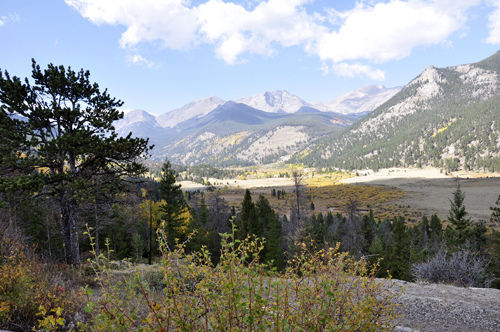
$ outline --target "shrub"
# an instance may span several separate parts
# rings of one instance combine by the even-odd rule
[[[488,264],[487,260],[476,253],[472,253],[468,251],[462,250],[450,254],[446,250],[441,250],[433,257],[426,262],[414,264],[411,270],[412,275],[419,281],[425,281],[433,283],[442,283],[465,287],[490,287],[491,281],[487,272]]]
[[[394,326],[392,321],[395,317],[396,301],[399,295],[390,291],[391,281],[380,282],[375,280],[376,268],[371,268],[365,259],[356,261],[346,254],[337,252],[338,247],[319,251],[303,244],[297,244],[298,249],[284,273],[279,273],[270,265],[260,263],[259,256],[263,246],[263,241],[249,237],[243,241],[235,240],[234,233],[222,235],[222,254],[218,265],[213,268],[208,251],[204,249],[192,254],[186,254],[184,244],[178,244],[176,248],[169,248],[164,234],[160,228],[159,233],[163,262],[162,268],[164,288],[161,300],[153,301],[143,277],[139,272],[133,282],[124,285],[127,290],[119,294],[117,288],[111,285],[103,254],[95,260],[99,266],[98,278],[102,285],[103,295],[99,301],[93,302],[89,293],[87,309],[93,316],[93,330],[100,331],[116,330],[159,331],[263,331],[267,330],[282,331],[357,331],[393,330]],[[148,307],[147,313],[127,305],[141,301]]]
[[[63,325],[71,322],[73,314],[78,310],[81,303],[78,299],[78,294],[68,288],[63,279],[64,272],[56,266],[49,266],[41,262],[34,254],[34,248],[28,248],[22,244],[18,238],[13,238],[9,235],[10,229],[0,223],[0,328],[20,331],[30,330],[39,326],[48,327],[53,319],[55,325]]]

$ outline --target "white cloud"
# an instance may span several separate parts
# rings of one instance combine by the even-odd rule
[[[385,73],[379,69],[374,69],[367,65],[363,65],[358,63],[354,64],[341,63],[337,63],[332,65],[332,69],[338,76],[351,77],[362,76],[366,76],[372,79],[381,81],[385,79]]]
[[[79,11],[81,15],[97,25],[107,24],[114,25],[122,25],[127,28],[120,38],[120,46],[124,48],[134,46],[142,41],[149,42],[161,41],[166,48],[181,49],[188,47],[196,39],[195,32],[197,28],[197,13],[187,7],[187,1],[181,0],[105,0],[65,0],[66,3]]]
[[[442,43],[454,32],[462,28],[466,21],[465,10],[478,3],[478,0],[466,1],[431,1],[415,0],[405,1],[393,0],[386,3],[378,3],[372,6],[359,2],[354,9],[344,12],[330,11],[330,21],[340,23],[340,29],[323,35],[318,39],[316,48],[313,52],[318,54],[322,60],[330,60],[334,62],[365,59],[380,63],[396,59],[400,59],[410,55],[412,49],[421,45],[430,45]]]
[[[481,0],[398,0],[358,2],[353,9],[341,12],[332,8],[326,9],[325,13],[307,12],[305,7],[314,0],[247,0],[243,5],[221,0],[209,0],[193,7],[188,0],[65,0],[67,4],[75,8],[84,17],[96,24],[124,25],[126,29],[120,40],[120,47],[131,48],[142,42],[158,43],[162,46],[174,49],[188,49],[201,43],[213,45],[216,56],[229,64],[244,62],[241,58],[246,54],[257,54],[271,57],[282,47],[300,46],[306,52],[332,64],[343,64],[347,61],[379,63],[407,57],[414,48],[422,45],[449,44],[449,39],[452,34],[463,29],[467,20],[466,9],[478,4]],[[348,68],[370,77],[382,77],[383,73],[364,65],[359,69],[360,64],[336,66],[335,73],[342,72]]]
[[[1,16],[0,19],[0,26],[2,26],[9,22],[15,22],[20,21],[20,18],[18,14],[11,14],[7,16]]]
[[[488,19],[489,20],[488,27],[490,29],[489,36],[484,40],[486,43],[493,44],[500,44],[500,0],[496,0],[494,1],[490,1],[490,4],[496,8],[494,11],[489,14]]]
[[[154,66],[154,62],[150,61],[146,59],[140,55],[138,54],[134,54],[136,55],[128,55],[127,58],[127,62],[136,65],[140,65],[144,66],[148,68],[152,68]]]

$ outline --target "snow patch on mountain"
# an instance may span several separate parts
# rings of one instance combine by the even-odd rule
[[[333,112],[345,114],[366,113],[370,112],[391,98],[403,88],[401,87],[389,88],[379,85],[370,85],[341,95],[328,103],[318,102],[311,102],[310,104],[315,108],[325,112]]]
[[[277,113],[281,112],[290,113],[294,113],[298,111],[301,107],[306,106],[311,107],[311,105],[300,98],[296,96],[291,94],[285,90],[277,90],[279,91],[270,92],[268,91],[248,97],[236,100],[236,102],[245,104],[254,108],[267,112]]]

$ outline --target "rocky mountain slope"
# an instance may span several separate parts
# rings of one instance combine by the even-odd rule
[[[220,106],[204,117],[183,122],[174,128],[177,132],[174,138],[169,139],[166,144],[156,150],[154,156],[159,159],[169,157],[174,163],[189,164],[209,163],[222,166],[237,165],[252,165],[273,162],[281,158],[286,159],[296,152],[307,147],[312,140],[339,130],[353,123],[355,119],[337,113],[298,113],[292,114],[270,113],[261,111],[241,103],[229,102]]]
[[[500,170],[500,145],[498,140],[500,132],[500,91],[499,86],[500,52],[478,63],[446,68],[429,67],[394,96],[365,117],[346,129],[323,138],[294,158],[294,161],[301,161],[310,165],[326,165],[348,169],[393,167],[398,166],[418,166],[430,165],[443,168],[447,171],[462,169],[485,169],[491,171]]]
[[[331,111],[344,114],[358,115],[363,116],[369,113],[391,98],[404,87],[386,88],[385,86],[377,85],[379,86],[370,85],[341,95],[328,103],[311,102],[312,107],[316,108],[322,111]]]
[[[295,113],[299,111],[303,107],[311,107],[311,105],[300,98],[287,92],[286,90],[280,90],[272,92],[267,91],[263,93],[240,99],[235,102],[241,103],[266,112],[279,113]]]
[[[189,103],[180,108],[171,111],[163,114],[156,117],[156,120],[161,127],[167,127],[171,128],[178,124],[193,118],[198,118],[202,117],[206,115],[217,107],[225,103],[223,100],[215,96],[200,99]]]
[[[200,99],[187,104],[182,107],[157,116],[148,113],[143,110],[135,110],[125,114],[124,118],[114,124],[119,135],[125,136],[132,132],[133,136],[148,138],[155,147],[152,153],[154,158],[161,159],[168,157],[179,163],[191,163],[210,162],[228,164],[251,164],[288,159],[293,154],[307,147],[310,142],[339,130],[353,123],[359,114],[364,114],[384,98],[389,98],[390,92],[394,90],[381,87],[367,87],[346,95],[336,103],[309,103],[296,96],[284,91],[267,92],[238,100],[226,102],[215,96]],[[338,105],[342,105],[341,113],[335,111]],[[349,116],[343,113],[357,113]]]

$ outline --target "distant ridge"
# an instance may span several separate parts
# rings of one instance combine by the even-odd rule
[[[311,166],[325,166],[345,169],[382,168],[402,166],[409,167],[419,167],[430,166],[442,168],[444,173],[460,170],[500,171],[500,51],[488,58],[476,63],[444,68],[428,67],[400,91],[369,114],[349,127],[320,139],[291,159],[295,162],[302,162]],[[346,100],[344,95],[338,98]]]
[[[335,111],[335,107],[326,105],[321,109],[284,90],[263,93],[233,101],[226,102],[215,96],[199,99],[174,110],[155,116],[143,110],[134,110],[124,114],[124,118],[114,123],[116,129],[120,136],[127,136],[131,131],[133,136],[147,138],[156,146],[151,155],[158,160],[167,157],[178,163],[199,163],[206,162],[229,165],[266,163],[288,158],[294,153],[320,137],[337,131],[349,125],[370,111],[365,111],[372,95],[377,99],[374,103],[379,102],[381,92],[385,87],[370,88],[356,94],[362,101],[358,102],[361,112],[356,112],[358,106],[351,102],[350,110],[354,113],[346,115]]]

